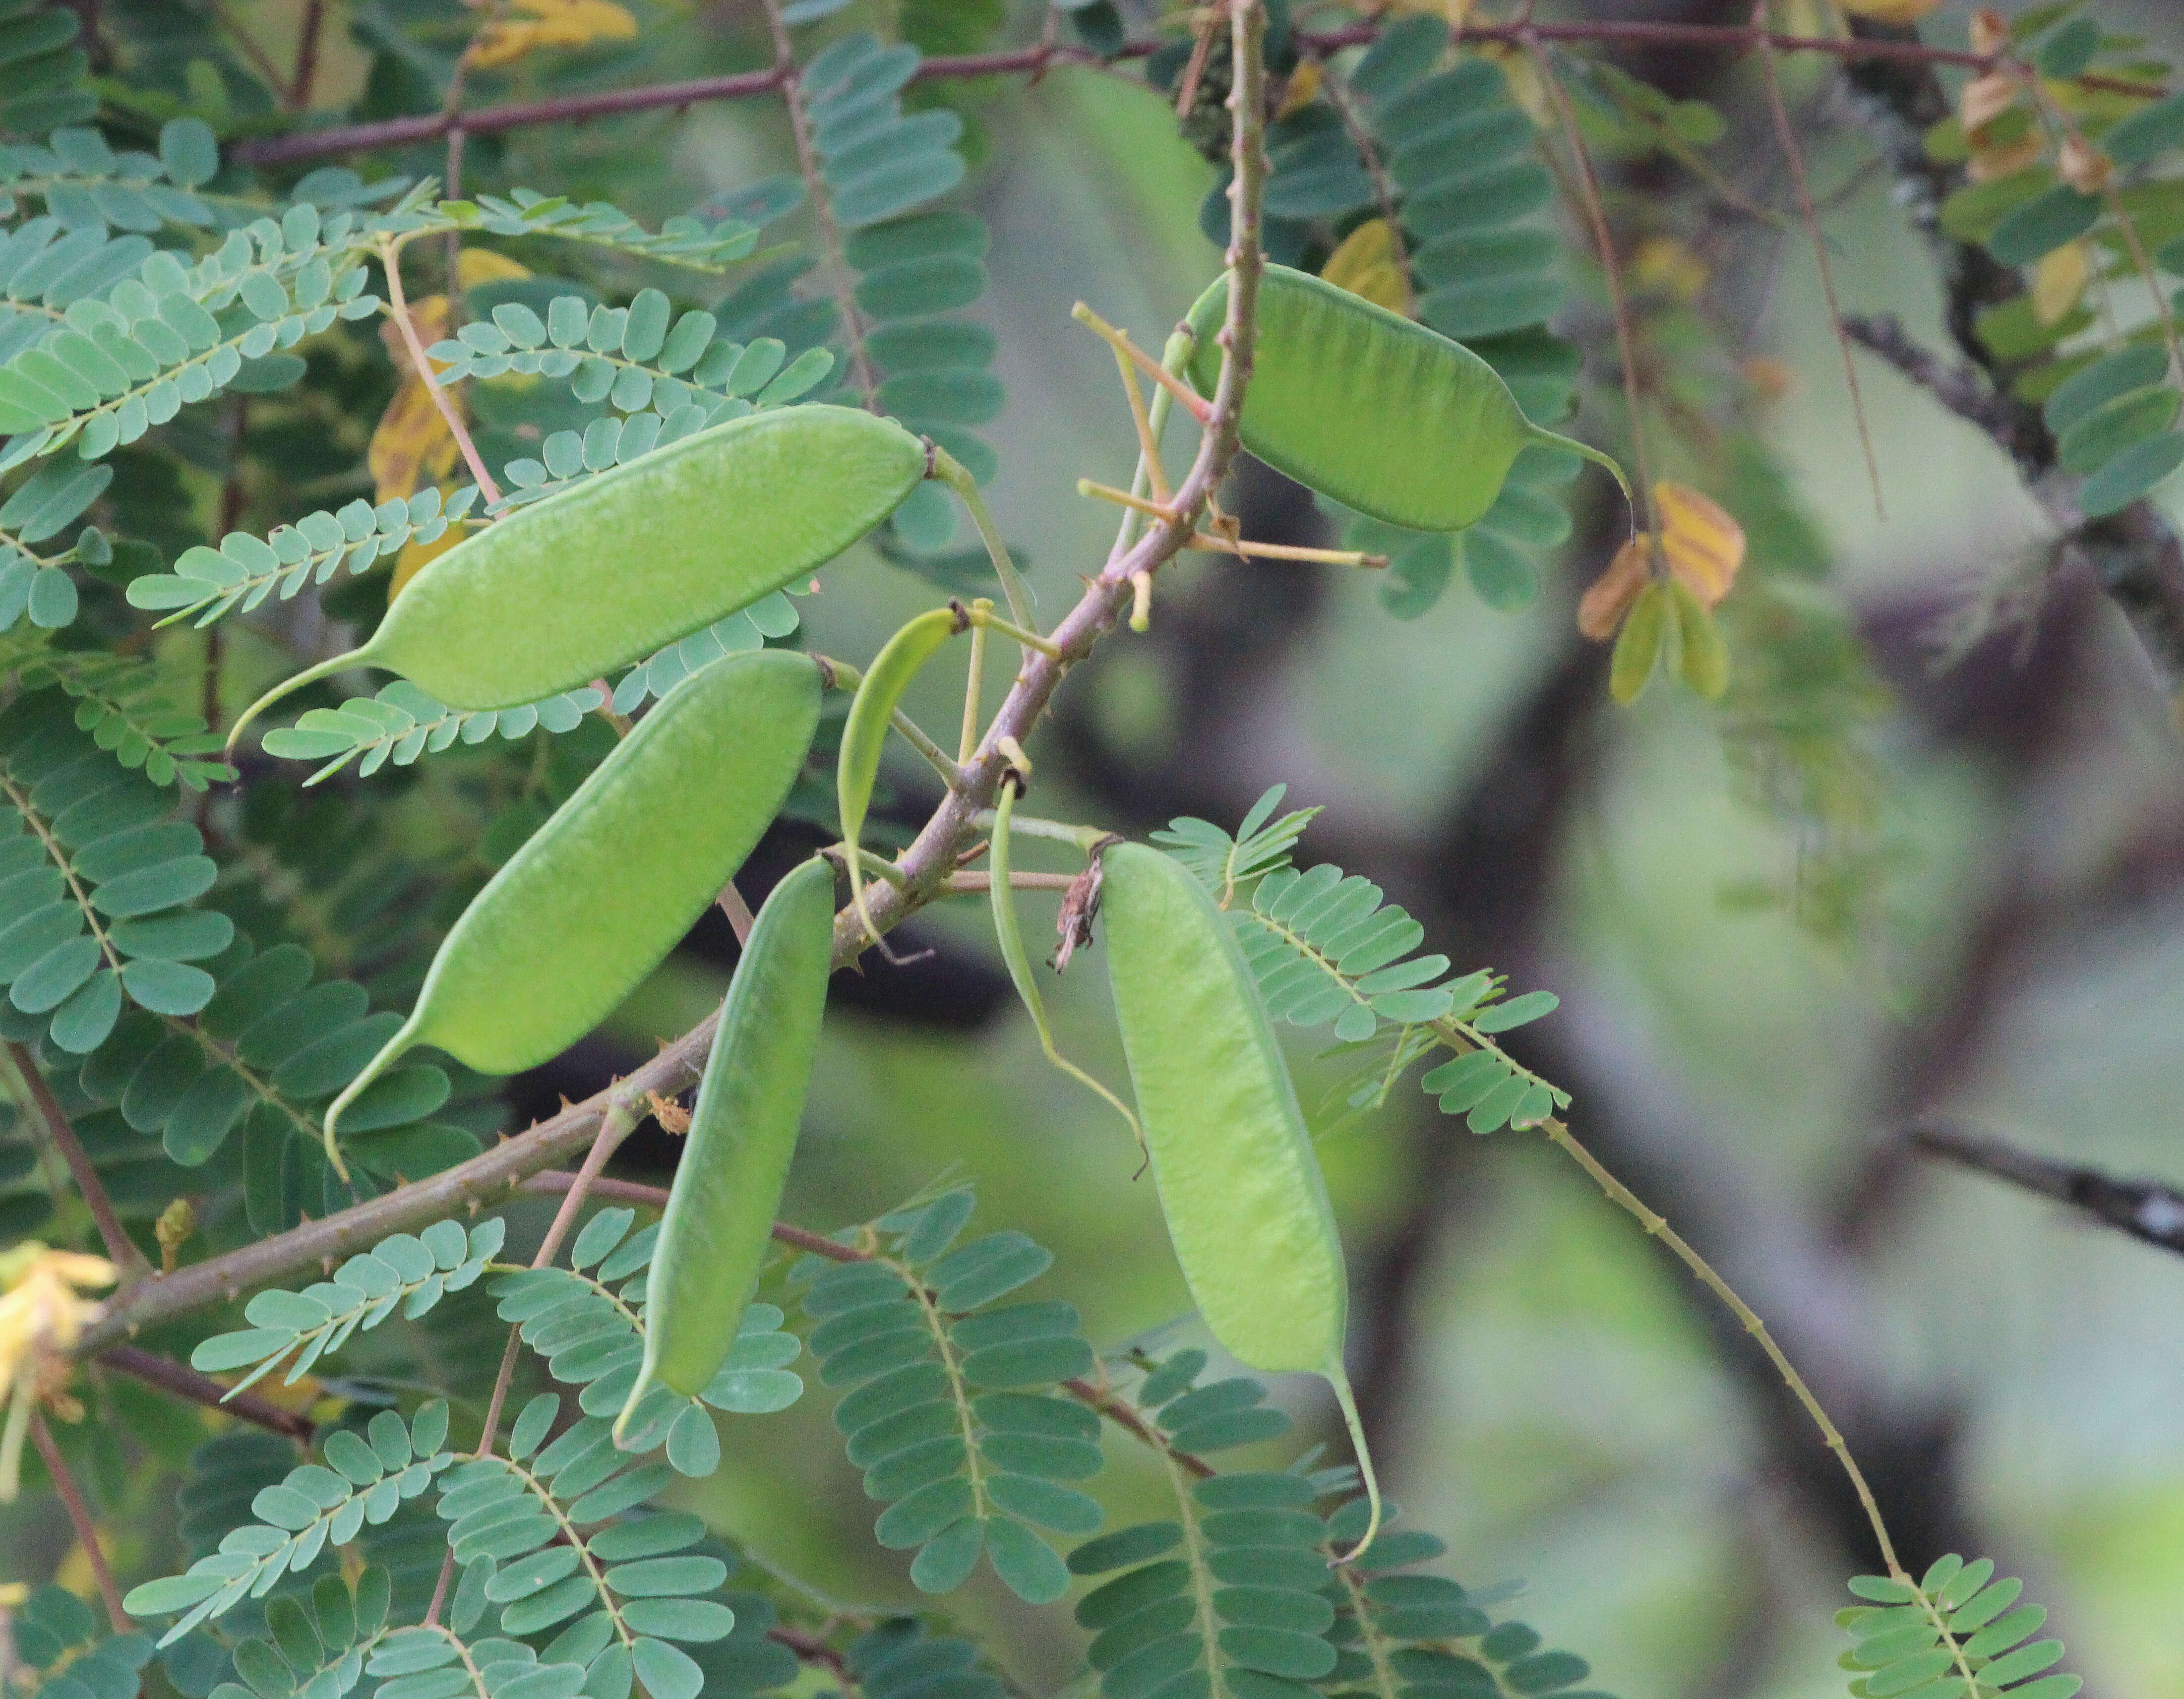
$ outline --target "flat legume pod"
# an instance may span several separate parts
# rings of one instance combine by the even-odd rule
[[[1491,508],[1519,451],[1534,445],[1564,449],[1606,467],[1630,494],[1620,468],[1598,450],[1532,424],[1491,365],[1462,344],[1316,277],[1279,265],[1267,266],[1259,287],[1253,370],[1241,416],[1241,441],[1253,454],[1300,482],[1384,522],[1419,531],[1447,532],[1470,526]],[[1189,316],[1197,342],[1185,373],[1195,388],[1212,395],[1223,354],[1216,340],[1228,306],[1226,273],[1201,296]]]
[[[1174,859],[1144,845],[1123,844],[1106,850],[1102,892],[1113,997],[1143,1130],[1170,1236],[1188,1285],[1211,1332],[1240,1362],[1259,1370],[1315,1372],[1330,1381],[1348,1421],[1374,1512],[1363,1547],[1378,1525],[1378,1494],[1342,1361],[1347,1284],[1340,1239],[1306,1123],[1255,982],[1226,918],[1196,879]]]
[[[925,445],[896,423],[855,409],[813,404],[755,414],[687,437],[504,517],[429,564],[409,583],[365,644],[294,676],[250,709],[236,729],[278,697],[313,679],[363,665],[397,671],[448,706],[469,711],[514,706],[580,687],[806,576],[865,536],[925,476]]]
[[[643,1369],[624,1408],[624,1418],[656,1381],[693,1398],[705,1390],[727,1361],[764,1261],[794,1150],[821,1028],[831,966],[835,885],[832,863],[815,859],[788,874],[762,905],[735,971],[677,1166],[648,1285],[647,1336]]]
[[[731,877],[776,815],[802,764],[817,725],[822,692],[818,665],[800,652],[764,650],[727,656],[700,669],[663,699],[474,899],[440,946],[410,1018],[329,1108],[325,1124],[330,1156],[340,1165],[335,1135],[339,1113],[405,1049],[433,1044],[482,1072],[514,1072],[548,1061],[601,1021],[657,966]]]

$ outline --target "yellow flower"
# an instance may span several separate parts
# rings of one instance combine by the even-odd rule
[[[0,1256],[0,1385],[5,1388],[8,1410],[4,1429],[0,1429],[0,1502],[13,1502],[19,1491],[20,1455],[31,1418],[42,1396],[65,1384],[66,1356],[103,1306],[84,1294],[114,1284],[118,1277],[114,1266],[102,1257],[53,1250],[36,1241],[28,1241]]]

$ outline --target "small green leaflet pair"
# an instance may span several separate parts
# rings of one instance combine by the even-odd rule
[[[1849,1689],[1855,1699],[2070,1699],[2084,1684],[2076,1674],[2049,1672],[2065,1650],[2059,1639],[2031,1640],[2047,1619],[2043,1607],[2019,1603],[2024,1585],[2015,1579],[1992,1580],[1994,1563],[1985,1558],[1969,1563],[1953,1554],[1937,1560],[1919,1581],[1869,1575],[1852,1579],[1849,1589],[1867,1603],[1846,1608],[1836,1618],[1854,1641],[1841,1662],[1854,1675]]]
[[[1413,955],[1424,928],[1371,882],[1324,863],[1300,874],[1291,864],[1292,851],[1317,809],[1274,814],[1287,787],[1277,785],[1261,796],[1232,836],[1207,821],[1182,816],[1151,836],[1193,872],[1227,911],[1273,1018],[1302,1028],[1334,1024],[1336,1055],[1354,1065],[1343,1092],[1353,1107],[1377,1106],[1401,1073],[1440,1049],[1459,1053],[1426,1073],[1421,1084],[1446,1113],[1463,1114],[1474,1134],[1536,1124],[1569,1103],[1568,1095],[1509,1059],[1492,1039],[1554,1011],[1559,999],[1543,990],[1505,998],[1502,979],[1485,969],[1450,980],[1446,955]]]

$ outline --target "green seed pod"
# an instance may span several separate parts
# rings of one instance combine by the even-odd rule
[[[785,1184],[820,1033],[831,964],[835,875],[831,863],[815,857],[777,883],[760,911],[732,980],[674,1179],[648,1283],[647,1334],[643,1368],[621,1413],[624,1421],[655,1381],[693,1398],[705,1390],[728,1358],[770,1245],[770,1230]]]
[[[1141,844],[1113,845],[1104,855],[1103,899],[1114,1002],[1159,1195],[1178,1262],[1206,1325],[1225,1349],[1254,1369],[1318,1373],[1330,1382],[1349,1425],[1373,1512],[1360,1551],[1378,1530],[1379,1496],[1342,1359],[1347,1296],[1341,1245],[1304,1118],[1256,986],[1226,918],[1198,881],[1174,859]]]
[[[891,719],[903,694],[928,660],[955,634],[969,627],[970,618],[963,609],[952,605],[916,616],[895,632],[861,677],[845,721],[838,762],[838,799],[853,899],[872,938],[878,935],[866,909],[858,840],[869,805]]]
[[[858,409],[811,404],[752,415],[683,438],[504,517],[427,565],[404,589],[365,644],[294,675],[248,710],[235,733],[272,702],[306,682],[361,665],[397,671],[448,706],[469,711],[515,706],[577,688],[745,606],[823,565],[883,520],[926,475],[926,446],[899,425]]]
[[[410,1017],[327,1110],[325,1128],[330,1158],[342,1168],[335,1136],[339,1113],[404,1050],[432,1044],[484,1073],[515,1072],[545,1062],[601,1021],[660,963],[733,876],[775,816],[801,766],[816,727],[822,694],[818,665],[800,652],[764,650],[727,656],[699,670],[657,705],[472,900],[439,949]]]
[[[1629,485],[1613,460],[1589,446],[1536,426],[1527,419],[1500,376],[1486,361],[1453,340],[1312,276],[1270,264],[1259,281],[1253,370],[1240,420],[1244,447],[1280,472],[1373,518],[1411,530],[1447,532],[1470,526],[1491,508],[1518,453],[1529,445],[1563,449],[1606,467],[1630,498]],[[1185,374],[1201,394],[1212,395],[1223,357],[1217,338],[1228,307],[1225,272],[1194,305],[1188,321],[1198,341]]]

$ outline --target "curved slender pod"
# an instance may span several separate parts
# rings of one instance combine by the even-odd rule
[[[339,1115],[405,1050],[429,1043],[488,1074],[515,1072],[549,1060],[602,1020],[656,966],[733,876],[778,811],[805,759],[818,722],[822,693],[819,665],[800,652],[762,649],[719,659],[670,692],[471,901],[440,946],[410,1017],[328,1108],[324,1127],[330,1160],[342,1171],[336,1135]]]
[[[1615,460],[1594,448],[1531,423],[1492,366],[1461,344],[1312,275],[1268,264],[1260,281],[1253,372],[1240,420],[1241,440],[1252,454],[1299,482],[1384,522],[1419,531],[1448,532],[1470,526],[1491,508],[1518,454],[1529,445],[1562,449],[1603,466],[1631,499],[1630,487]],[[1202,294],[1188,317],[1197,340],[1184,372],[1201,394],[1212,394],[1222,355],[1215,337],[1226,311],[1226,274]]]
[[[808,574],[864,537],[927,475],[925,445],[899,425],[859,409],[815,404],[755,414],[695,433],[504,517],[432,562],[409,583],[364,645],[294,675],[248,708],[229,740],[269,705],[308,682],[367,665],[401,674],[450,707],[471,711],[512,706],[571,689],[707,625]]]
[[[1108,1088],[1059,1053],[1021,933],[1010,884],[1012,816],[1018,789],[1013,773],[1006,775],[999,789],[989,850],[989,895],[997,940],[1016,991],[1033,1020],[1045,1059],[1100,1095],[1123,1117],[1141,1150],[1145,1148],[1145,1134],[1135,1114]]]
[[[903,694],[924,665],[954,635],[970,627],[972,617],[960,604],[915,616],[892,636],[861,677],[844,724],[838,762],[838,799],[853,900],[869,934],[877,943],[880,935],[866,908],[858,844],[892,716]]]
[[[674,1178],[649,1282],[644,1366],[616,1423],[616,1432],[655,1383],[693,1398],[706,1389],[728,1357],[772,1241],[770,1234],[788,1172],[822,1025],[831,962],[835,884],[832,863],[815,857],[781,880],[761,906],[732,980]]]
[[[1341,1246],[1306,1122],[1253,978],[1224,915],[1196,879],[1174,859],[1142,844],[1117,844],[1104,854],[1103,900],[1114,1002],[1156,1184],[1174,1249],[1193,1297],[1214,1337],[1244,1364],[1260,1370],[1316,1372],[1330,1383],[1349,1427],[1372,1513],[1353,1558],[1373,1542],[1380,1518],[1379,1492],[1342,1358],[1348,1293]]]

